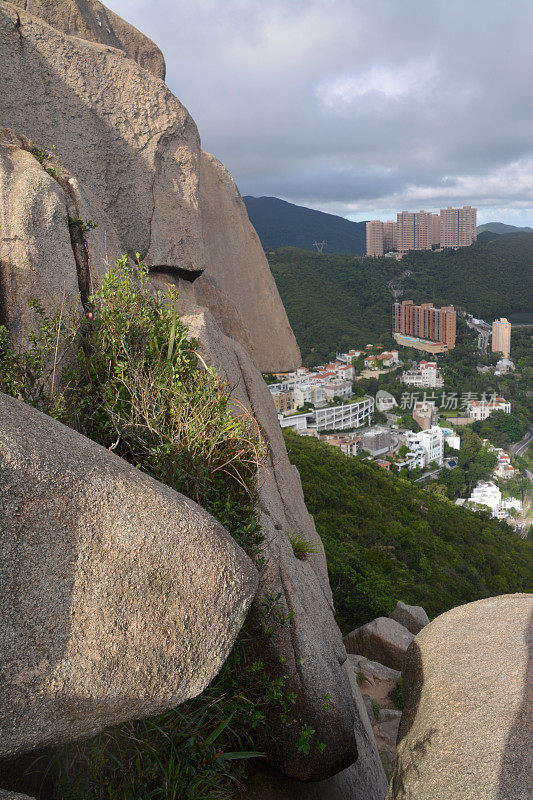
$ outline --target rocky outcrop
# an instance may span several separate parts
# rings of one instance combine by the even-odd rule
[[[115,21],[111,27],[120,41],[121,49],[106,40],[93,41],[93,16],[72,37],[64,15],[46,12],[67,0],[32,3],[33,15],[0,0],[0,91],[3,123],[35,141],[28,146],[21,142],[15,146],[29,153],[35,143],[57,146],[53,179],[60,188],[46,184],[68,211],[71,202],[81,220],[93,220],[99,228],[83,234],[83,241],[72,247],[68,270],[80,274],[79,249],[86,250],[88,275],[97,277],[105,263],[124,251],[133,257],[137,251],[151,268],[154,286],[177,283],[180,294],[180,311],[199,340],[202,356],[228,381],[235,399],[251,409],[269,446],[268,464],[259,477],[260,510],[265,538],[265,565],[251,614],[260,619],[266,594],[274,598],[285,621],[257,651],[297,699],[284,740],[275,735],[265,744],[270,760],[292,777],[319,782],[332,776],[339,797],[347,798],[358,780],[368,796],[380,800],[384,777],[371,758],[364,737],[364,705],[355,703],[344,665],[346,654],[335,619],[323,548],[305,504],[298,474],[289,462],[271,398],[258,370],[289,369],[299,365],[299,352],[265,258],[231,177],[217,160],[201,152],[197,129],[189,114],[148,66],[125,45]],[[304,725],[309,725],[326,749],[302,757],[290,745],[297,741]],[[316,552],[303,562],[295,557],[288,537],[295,531],[315,545]],[[44,274],[43,256],[33,262],[31,291],[39,295],[39,274]],[[78,9],[100,12],[98,4],[79,0]],[[146,693],[152,697],[158,687],[145,682]],[[71,645],[82,631],[72,628]],[[102,725],[109,724],[102,713],[98,718]],[[12,334],[23,338],[24,327]],[[204,635],[205,648],[214,645]],[[87,693],[81,680],[81,696]],[[353,763],[360,749],[359,764]]]
[[[480,800],[524,800],[533,797],[533,595],[517,594],[490,598],[455,608],[437,618],[419,633],[408,651],[403,673],[404,711],[400,727],[396,766],[387,800]]]
[[[222,334],[211,314],[197,309],[194,315],[182,317],[189,326],[191,334],[200,340],[202,355],[232,387],[234,398],[245,405],[260,422],[263,435],[269,448],[268,461],[260,476],[259,495],[262,527],[268,544],[264,551],[265,565],[260,578],[260,588],[252,610],[255,617],[260,618],[265,594],[279,596],[279,608],[290,620],[261,644],[260,656],[269,662],[274,673],[280,677],[287,676],[287,687],[296,693],[292,727],[288,734],[289,741],[296,742],[304,722],[316,731],[318,739],[327,745],[322,755],[297,756],[280,735],[269,743],[271,758],[289,774],[304,780],[317,780],[340,771],[353,762],[357,753],[353,726],[358,723],[358,714],[353,702],[349,681],[342,665],[347,660],[342,638],[336,625],[323,548],[312,519],[306,509],[298,473],[288,460],[276,414],[266,385],[243,347]],[[289,538],[291,532],[301,533],[318,551],[303,562],[294,556]]]
[[[393,694],[401,679],[401,672],[390,668],[359,655],[349,654],[348,659],[358,678],[362,693],[367,696],[375,703],[383,707],[394,706]]]
[[[348,653],[354,653],[362,655],[371,660],[396,670],[401,670],[405,654],[414,637],[411,632],[394,620],[386,617],[380,617],[353,631],[345,637],[344,642]]]
[[[250,560],[218,522],[195,503],[145,475],[105,449],[21,402],[0,394],[0,513],[1,609],[0,642],[2,681],[0,704],[0,756],[7,757],[43,745],[87,737],[121,721],[148,716],[170,708],[201,692],[222,666],[242,624],[257,587],[257,573]]]
[[[21,344],[26,344],[28,334],[36,325],[36,316],[30,307],[30,299],[38,297],[48,312],[59,311],[62,300],[68,305],[77,307],[80,298],[77,270],[69,234],[67,206],[64,191],[53,177],[48,174],[30,152],[31,146],[27,140],[0,131],[0,323],[7,325],[14,339]]]
[[[69,35],[122,50],[142,67],[161,79],[165,79],[165,63],[163,55],[160,50],[149,38],[101,4],[98,0],[10,0],[10,4],[44,20],[51,26]]]
[[[141,44],[135,44],[136,61],[120,36],[124,50],[106,39],[91,41],[101,29],[107,31],[101,5],[93,0],[38,0],[31,4],[35,15],[0,0],[0,95],[2,99],[2,124],[31,139],[35,145],[54,145],[64,172],[76,177],[81,219],[92,219],[98,226],[85,241],[93,271],[101,272],[104,255],[111,261],[124,251],[134,258],[136,252],[154,269],[169,271],[193,281],[205,274],[238,309],[248,330],[243,340],[260,370],[289,369],[299,365],[299,352],[263,252],[232,179],[216,160],[202,153],[197,127],[185,108],[158,77],[144,67]],[[213,291],[211,311],[222,327],[225,323],[226,302]],[[65,34],[79,28],[84,38]],[[117,20],[108,26],[117,33]]]
[[[9,791],[5,791],[0,789],[0,800],[35,800],[27,795],[23,795]]]
[[[420,606],[408,605],[399,600],[397,605],[389,617],[402,625],[415,635],[419,633],[425,626],[429,624],[429,618],[424,609]]]
[[[355,726],[355,734],[359,757],[356,763],[325,781],[304,784],[265,767],[261,766],[252,773],[248,790],[242,800],[383,800],[387,790],[388,783],[380,758],[370,720],[351,664],[347,661],[345,668],[349,680],[357,710],[357,718]]]

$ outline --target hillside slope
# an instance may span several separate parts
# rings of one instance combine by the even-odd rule
[[[265,249],[289,246],[312,250],[314,241],[327,241],[324,252],[332,252],[364,254],[366,246],[366,230],[364,222],[354,222],[341,217],[290,203],[274,197],[259,197],[245,196],[243,199],[251,221],[256,230]]]
[[[340,625],[347,632],[377,616],[389,614],[398,599],[423,606],[432,618],[454,606],[497,594],[533,591],[533,542],[519,539],[505,523],[488,520],[407,482],[381,468],[344,455],[334,447],[310,438],[286,432],[286,440],[290,459],[300,472],[306,503],[314,518],[325,547],[334,599]]]
[[[530,233],[533,232],[533,228],[527,226],[523,227],[520,227],[499,222],[490,222],[477,226],[477,233],[479,234],[483,232],[489,232],[497,234],[506,234],[511,233],[526,232]]]
[[[292,248],[282,248],[268,255],[268,260],[291,324],[302,352],[303,363],[312,364],[321,363],[339,348],[379,341],[390,344],[390,316],[393,299],[388,283],[394,278],[394,284],[402,292],[401,297],[419,302],[433,301],[437,306],[453,304],[489,321],[499,317],[517,314],[529,315],[533,313],[533,233],[516,233],[503,236],[485,232],[473,246],[455,251],[409,253],[399,262],[389,258],[368,258],[345,254],[318,254]]]

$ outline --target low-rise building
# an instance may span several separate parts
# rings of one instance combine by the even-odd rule
[[[440,388],[445,384],[441,374],[438,370],[436,362],[429,362],[422,359],[417,366],[405,371],[401,377],[401,381],[408,385],[424,388]]]
[[[321,436],[320,439],[331,445],[339,448],[346,456],[356,456],[360,451],[360,437],[353,434],[344,435],[340,434],[327,434]]]
[[[350,398],[352,395],[352,384],[348,381],[332,381],[323,384],[323,394],[325,399],[330,401],[335,398],[346,399]]]
[[[495,447],[487,439],[483,439],[483,444],[489,451],[496,454],[497,458],[497,464],[493,473],[493,477],[504,480],[512,479],[519,471],[512,466],[510,454],[502,448]]]
[[[508,374],[511,371],[515,371],[515,364],[511,359],[507,358],[501,358],[497,363],[494,371],[494,375],[497,376]]]
[[[502,397],[496,397],[493,399],[487,400],[482,398],[481,400],[470,400],[467,405],[466,410],[466,415],[471,418],[477,421],[486,419],[495,411],[502,411],[507,414],[511,414],[511,403],[507,401]]]
[[[363,352],[360,350],[352,349],[345,353],[336,353],[336,359],[346,364],[351,364],[358,359],[359,359]]]
[[[282,428],[291,427],[300,432],[310,428],[320,432],[328,430],[351,430],[369,425],[371,422],[374,409],[374,399],[370,397],[365,397],[352,403],[313,409],[307,412],[300,414],[288,416],[278,415],[278,419]]]
[[[324,389],[322,384],[318,384],[309,382],[307,383],[297,384],[293,389],[294,403],[297,409],[305,404],[318,405],[325,402]]]
[[[436,425],[432,426],[417,433],[411,432],[406,433],[405,436],[409,449],[419,457],[421,451],[423,455],[421,467],[425,468],[434,463],[441,467],[444,461],[444,435],[442,429]]]
[[[361,436],[361,448],[369,453],[374,457],[382,455],[386,453],[391,449],[393,442],[392,435],[390,429],[382,426],[377,426],[365,432]]]
[[[512,514],[521,511],[521,501],[517,498],[503,498],[500,490],[492,481],[479,481],[467,502],[475,506],[484,507],[488,507],[493,518],[503,519]]]
[[[398,363],[399,359],[397,349],[392,351],[385,351],[378,355],[377,359],[381,367],[389,368],[393,366]]]
[[[291,413],[295,408],[294,394],[292,391],[276,390],[271,390],[271,394],[274,404],[277,413]]]
[[[423,400],[421,401],[416,401],[413,408],[412,416],[415,422],[419,425],[422,430],[425,430],[437,424],[437,409],[435,403],[432,401]]]
[[[370,369],[378,369],[379,365],[378,366],[377,356],[373,355],[370,355],[366,357],[365,356],[364,363],[365,368]]]
[[[377,410],[383,413],[389,412],[398,404],[394,396],[390,393],[384,390],[379,390],[376,394],[376,404]]]
[[[461,439],[460,435],[455,433],[453,429],[449,428],[442,427],[444,438],[445,443],[452,449],[456,450],[460,450],[461,443]]]

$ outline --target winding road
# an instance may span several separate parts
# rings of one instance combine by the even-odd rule
[[[523,457],[529,447],[533,441],[533,425],[531,425],[529,429],[525,435],[521,440],[510,447],[510,451],[512,455]]]

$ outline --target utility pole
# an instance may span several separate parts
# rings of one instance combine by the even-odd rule
[[[327,244],[327,240],[326,242],[325,240],[320,242],[316,241],[312,244],[317,250],[318,253],[322,253],[324,248]]]

